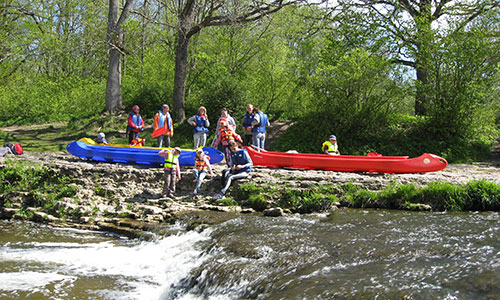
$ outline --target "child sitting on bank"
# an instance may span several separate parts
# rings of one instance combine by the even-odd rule
[[[214,176],[209,160],[210,160],[210,157],[206,155],[205,154],[202,149],[198,149],[196,153],[195,160],[195,169],[193,169],[194,179],[195,177],[196,185],[193,193],[195,197],[198,193],[202,183],[207,174],[207,170],[209,171],[211,176]]]

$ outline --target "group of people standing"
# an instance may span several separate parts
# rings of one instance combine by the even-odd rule
[[[248,177],[253,163],[247,151],[241,148],[239,142],[245,145],[253,145],[259,149],[264,149],[266,128],[269,124],[268,116],[252,105],[248,104],[246,113],[242,121],[242,125],[244,133],[244,141],[236,131],[236,123],[225,108],[221,109],[221,114],[217,122],[216,137],[212,144],[213,148],[222,145],[228,169],[223,170],[221,179],[222,189],[214,197],[214,199],[221,199],[229,188],[233,180]],[[169,106],[165,103],[153,118],[153,134],[158,131],[157,140],[158,147],[167,147],[157,154],[165,159],[165,177],[162,195],[169,197],[174,197],[176,182],[181,180],[179,160],[181,149],[177,147],[170,149],[170,139],[174,133],[174,128]],[[188,119],[187,123],[194,127],[193,132],[194,148],[197,149],[195,157],[195,167],[193,171],[195,187],[192,195],[197,195],[204,179],[208,174],[213,175],[210,159],[201,148],[205,146],[209,135],[209,129],[210,123],[206,108],[201,106],[196,114]],[[144,145],[145,140],[139,134],[144,131],[145,124],[138,105],[134,105],[128,117],[127,135],[131,145]]]
[[[221,199],[229,188],[233,180],[249,177],[253,163],[246,149],[240,148],[242,143],[246,146],[253,145],[258,151],[265,150],[266,127],[270,125],[268,116],[258,108],[254,108],[252,104],[248,104],[241,124],[244,134],[243,139],[236,131],[236,123],[225,108],[221,109],[221,114],[217,122],[216,132],[217,136],[213,141],[212,147],[222,146],[228,168],[224,169],[221,178],[221,192],[214,195],[214,199]],[[181,180],[179,160],[181,149],[177,147],[170,148],[170,139],[174,133],[174,128],[169,106],[165,103],[155,115],[153,121],[153,136],[157,136],[157,147],[166,147],[157,154],[165,159],[164,166],[165,170],[164,183],[162,195],[170,197],[174,196],[177,181]],[[195,186],[193,193],[196,197],[207,174],[214,175],[210,162],[210,157],[206,155],[202,149],[206,144],[209,133],[210,122],[205,107],[201,106],[196,114],[188,119],[187,123],[194,126],[193,132],[194,148],[196,149],[195,164],[193,171]],[[144,145],[145,140],[140,137],[140,133],[144,131],[145,124],[138,105],[134,105],[128,116],[127,133],[130,145]],[[327,154],[334,155],[339,155],[338,147],[335,135],[330,135],[329,140],[322,144],[322,151]],[[99,133],[97,143],[107,143],[103,133]]]

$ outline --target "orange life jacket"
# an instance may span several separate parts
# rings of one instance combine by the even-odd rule
[[[198,169],[203,170],[207,165],[204,159],[199,159],[198,156],[195,156],[195,165],[196,169]],[[210,157],[205,155],[205,156],[209,161],[210,159]]]
[[[132,146],[136,146],[140,147],[144,146],[145,140],[146,139],[138,138],[133,140],[132,140],[130,145]]]
[[[234,140],[234,134],[232,130],[230,129],[221,128],[220,130],[221,140],[225,142],[229,142],[230,140]]]

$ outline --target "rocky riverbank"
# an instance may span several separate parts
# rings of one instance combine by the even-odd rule
[[[251,209],[237,206],[233,200],[215,202],[212,197],[220,188],[220,177],[224,164],[214,165],[216,176],[207,178],[198,197],[194,198],[192,194],[194,186],[191,168],[182,168],[182,180],[177,184],[176,198],[162,198],[163,172],[161,168],[152,168],[135,165],[101,163],[80,159],[65,153],[27,152],[20,156],[9,156],[0,160],[0,167],[5,165],[5,159],[28,161],[51,167],[59,174],[72,178],[71,185],[76,186],[76,197],[65,198],[57,203],[57,209],[79,218],[63,218],[54,216],[34,207],[29,209],[32,213],[31,220],[51,223],[60,226],[69,226],[79,228],[114,231],[131,236],[142,235],[158,225],[166,222],[171,223],[183,218],[190,218],[190,223],[204,223],[217,222],[224,218],[221,213],[219,217],[206,217],[206,212],[215,211],[223,211],[237,213],[258,213]],[[255,167],[252,178],[241,181],[232,188],[227,195],[228,199],[237,199],[238,184],[251,183],[264,190],[270,186],[296,190],[306,190],[312,186],[323,186],[340,187],[347,184],[358,185],[370,190],[379,190],[391,183],[412,183],[416,185],[424,185],[437,181],[448,182],[454,184],[464,184],[472,180],[486,180],[500,185],[500,166],[488,163],[483,164],[451,165],[442,171],[422,174],[382,174],[283,169]],[[23,192],[15,195],[9,195],[13,207],[3,208],[2,218],[16,218],[24,197]],[[283,210],[271,199],[266,199],[268,209],[261,213],[269,215],[280,215],[288,212]],[[337,202],[332,204],[330,209],[334,209],[343,204]]]

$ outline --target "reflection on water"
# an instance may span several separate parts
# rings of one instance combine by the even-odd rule
[[[289,299],[436,299],[500,299],[500,243],[498,236],[500,229],[498,213],[424,213],[376,210],[341,210],[330,215],[322,214],[276,218],[242,215],[236,215],[228,221],[200,232],[183,230],[179,225],[173,226],[170,234],[148,242],[124,239],[101,233],[56,229],[29,223],[0,222],[0,298],[5,299]]]

